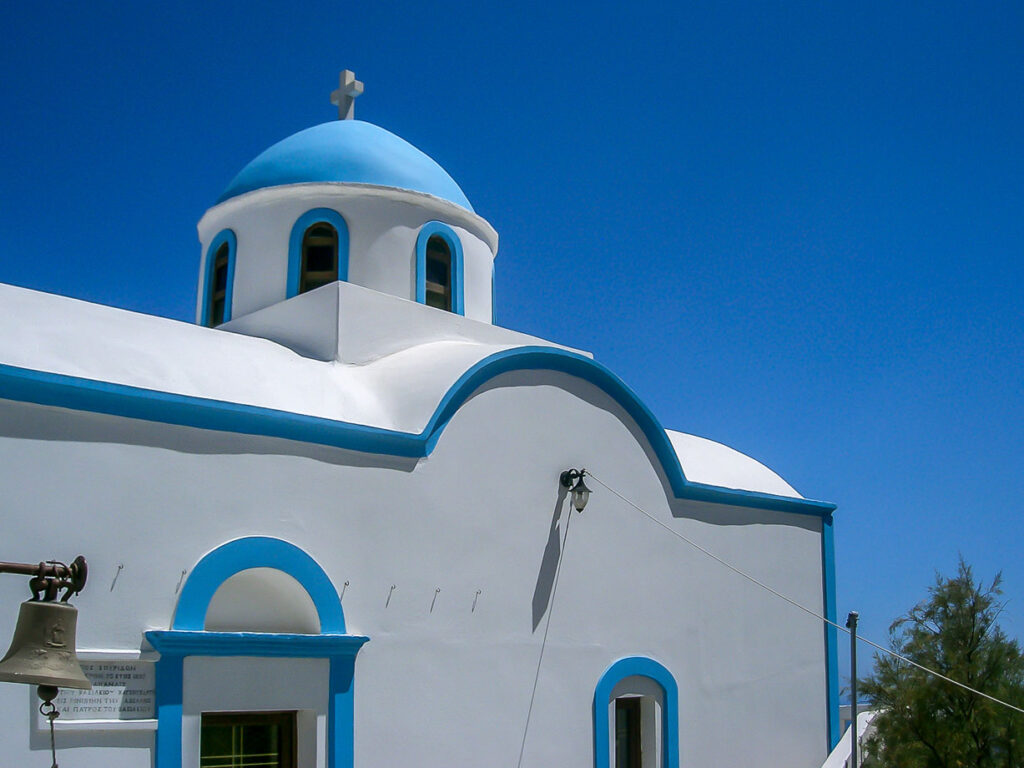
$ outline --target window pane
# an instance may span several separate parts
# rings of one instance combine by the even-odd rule
[[[303,238],[302,267],[299,288],[300,293],[309,291],[338,279],[338,238],[336,230],[330,225],[325,223],[318,223],[311,226],[305,233]]]
[[[432,307],[445,310],[451,310],[445,293],[440,291],[433,291],[428,289],[426,293],[425,300],[425,305]]]
[[[224,322],[224,313],[227,288],[228,268],[230,253],[230,246],[225,242],[219,246],[214,257],[211,283],[208,287],[209,302],[207,314],[207,325],[213,327]]]
[[[296,722],[295,712],[274,713],[203,714],[202,721],[200,755],[200,768],[294,768],[294,750]]]
[[[227,262],[215,264],[213,287],[214,292],[222,292],[226,290],[227,276]]]
[[[312,245],[307,248],[306,265],[307,272],[315,272],[330,271],[334,269],[335,250],[332,245]]]
[[[641,739],[641,698],[637,697],[615,699],[615,768],[642,768]]]
[[[451,311],[451,256],[448,244],[444,239],[438,236],[433,236],[428,239],[425,256],[425,303],[429,306]]]
[[[426,264],[426,281],[429,283],[434,283],[440,286],[448,287],[450,279],[450,274],[449,265],[439,259],[433,259],[428,256]]]

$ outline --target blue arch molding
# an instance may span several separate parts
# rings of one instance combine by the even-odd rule
[[[216,591],[224,581],[243,570],[261,567],[270,567],[290,575],[307,591],[315,606],[319,617],[321,633],[344,634],[346,630],[343,610],[336,590],[326,574],[315,560],[294,544],[270,537],[246,537],[226,543],[204,556],[192,570],[181,591],[172,627],[175,630],[203,631],[208,606]]]
[[[223,322],[228,322],[231,318],[232,308],[233,286],[237,249],[237,237],[232,229],[224,229],[215,236],[206,252],[203,285],[203,302],[201,310],[200,324],[206,327],[209,323],[210,299],[212,291],[214,262],[217,250],[226,242],[229,247],[224,304],[224,317]]]
[[[417,237],[416,246],[416,302],[423,304],[426,300],[426,251],[428,240],[433,236],[439,236],[448,244],[451,256],[451,278],[452,312],[459,315],[464,315],[464,259],[462,246],[459,237],[451,227],[439,221],[430,221],[423,225]]]
[[[338,238],[338,281],[348,281],[349,235],[347,223],[343,216],[335,210],[327,208],[316,208],[308,211],[298,218],[292,227],[289,239],[289,250],[286,298],[297,296],[299,290],[302,262],[302,246],[304,234],[310,226],[319,223],[328,223],[336,230]]]
[[[667,668],[649,657],[633,656],[620,659],[612,664],[604,673],[596,686],[593,703],[593,724],[595,768],[611,768],[609,718],[609,704],[611,695],[616,684],[627,677],[640,676],[652,679],[662,690],[662,742],[663,758],[658,768],[679,768],[678,696],[677,683]]]
[[[354,665],[357,652],[369,638],[345,634],[344,615],[337,592],[326,573],[307,553],[290,543],[275,538],[255,536],[230,541],[205,555],[192,570],[182,589],[171,630],[145,632],[147,640],[161,654],[156,666],[156,699],[157,721],[155,768],[180,768],[182,761],[182,708],[184,677],[184,659],[188,656],[224,656],[306,658],[325,658],[329,659],[327,752],[329,768],[352,768],[354,757]],[[312,598],[322,625],[318,635],[248,632],[208,632],[203,630],[207,609],[216,590],[230,577],[241,571],[259,567],[275,568],[294,577]]]
[[[451,417],[478,388],[500,374],[518,370],[558,371],[586,380],[604,391],[623,407],[640,428],[659,461],[675,498],[816,516],[822,519],[823,602],[827,618],[835,618],[835,573],[831,503],[706,485],[687,480],[669,439],[657,419],[620,378],[599,363],[581,355],[550,347],[522,347],[494,353],[471,367],[450,387],[422,432],[414,434],[211,399],[186,396],[0,364],[0,398],[211,430],[281,438],[375,454],[419,458],[429,455]],[[839,723],[837,634],[825,629],[827,675],[828,739],[830,747],[837,743]]]

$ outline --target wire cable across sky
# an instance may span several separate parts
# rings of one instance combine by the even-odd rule
[[[776,590],[718,556],[658,519],[612,487],[588,470],[584,470],[585,474],[622,501],[668,532],[731,571],[794,607],[847,634],[851,634],[848,629]],[[1019,713],[1024,715],[1024,709],[969,686],[922,665],[886,647],[857,634],[857,640],[939,679]]]

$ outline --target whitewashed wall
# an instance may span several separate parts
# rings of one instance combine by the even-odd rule
[[[79,648],[139,650],[144,630],[170,626],[181,572],[219,544],[257,533],[291,541],[316,559],[341,591],[349,632],[371,637],[355,662],[355,758],[357,766],[516,766],[546,617],[535,615],[570,515],[557,483],[560,470],[583,466],[673,527],[807,606],[821,606],[821,538],[818,518],[667,500],[659,475],[615,403],[591,385],[560,374],[520,372],[499,377],[467,402],[448,426],[431,457],[417,463],[277,440],[209,432],[0,401],[0,481],[4,490],[3,559],[25,561],[85,554],[91,566],[90,582],[80,598]],[[669,535],[596,485],[584,515],[573,513],[522,766],[592,766],[591,704],[594,688],[606,667],[623,655],[649,655],[671,669],[679,686],[681,766],[708,767],[755,764],[818,766],[826,755],[825,659],[822,627]],[[140,768],[151,765],[151,733],[64,733],[60,763],[79,768]],[[45,764],[44,741],[30,735],[30,692],[24,687],[0,683],[0,767]],[[185,686],[189,702],[237,694],[229,676],[196,674],[187,664]],[[25,582],[8,576],[0,579],[0,643],[10,637]],[[197,718],[186,718],[184,743],[194,745]],[[119,562],[125,567],[110,590]]]
[[[202,257],[200,267],[197,321],[201,316],[207,251],[211,242],[225,228],[233,229],[238,239],[231,316],[237,318],[286,299],[289,241],[293,225],[306,211],[324,207],[338,212],[345,218],[349,231],[349,282],[402,298],[415,300],[415,245],[421,225],[434,220],[450,225],[459,237],[463,249],[465,316],[489,323],[492,317],[492,267],[497,248],[497,235],[484,219],[452,203],[420,193],[365,185],[317,183],[282,186],[259,190],[227,201],[208,210],[199,224]]]

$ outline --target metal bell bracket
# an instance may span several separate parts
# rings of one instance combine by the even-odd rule
[[[9,573],[30,576],[29,587],[33,594],[33,600],[51,602],[57,599],[58,592],[64,589],[64,593],[60,598],[61,602],[67,602],[72,594],[78,594],[84,587],[87,577],[87,565],[84,557],[80,555],[69,565],[54,560],[33,564],[26,564],[0,561],[0,573]]]
[[[70,566],[58,561],[46,561],[35,564],[28,564],[0,561],[0,573],[20,574],[30,577],[29,586],[33,596],[23,607],[34,602],[51,603],[57,600],[59,592],[64,591],[60,598],[60,603],[67,603],[71,596],[80,592],[85,585],[88,571],[86,562],[83,556],[77,556]],[[52,764],[51,768],[58,768],[55,745],[54,722],[61,714],[53,702],[59,691],[58,687],[51,685],[38,685],[37,693],[42,702],[39,707],[39,712],[48,720],[50,733]],[[64,610],[75,611],[71,606]],[[22,619],[19,614],[19,626]]]

